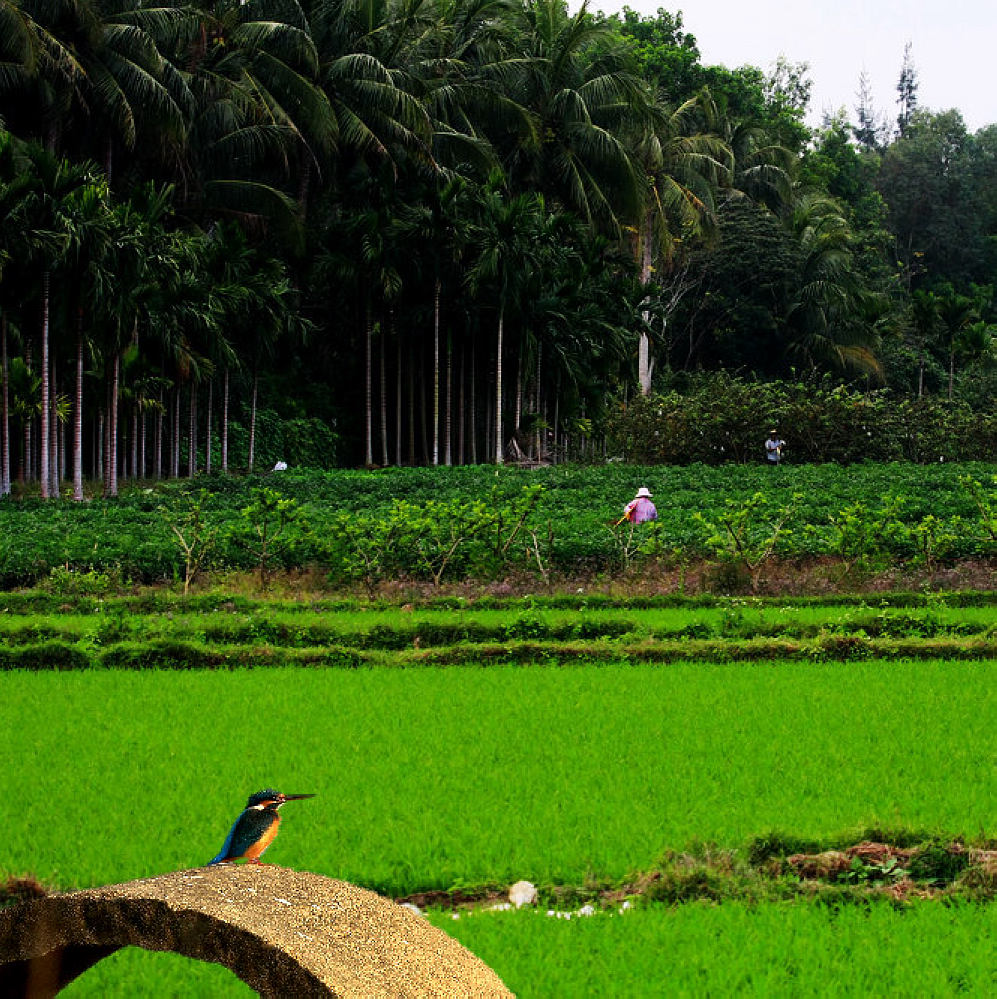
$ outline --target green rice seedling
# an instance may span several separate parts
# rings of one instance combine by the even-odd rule
[[[432,912],[430,918],[490,964],[521,999],[533,997],[638,997],[748,995],[770,997],[825,996],[900,996],[945,997],[960,993],[984,996],[993,993],[993,954],[997,941],[997,907],[916,905],[900,910],[887,904],[836,907],[775,903],[749,906],[727,902],[717,905],[656,906],[623,913],[557,919],[542,911],[484,912],[454,919],[448,913]]]
[[[726,902],[721,905],[658,906],[612,914],[548,916],[544,910],[466,913],[455,920],[449,912],[430,910],[426,917],[490,964],[520,999],[564,999],[726,995],[793,997],[802,995],[947,997],[954,994],[991,995],[993,987],[992,955],[997,945],[997,907],[916,905],[900,910],[888,905],[830,907],[775,903],[752,906]],[[60,994],[72,999],[206,995],[226,999],[254,994],[226,969],[171,955],[125,949],[99,963]]]
[[[19,805],[7,827],[0,867],[65,887],[111,882],[204,863],[247,793],[263,785],[307,786],[319,792],[306,816],[295,816],[267,859],[353,881],[394,895],[485,882],[581,883],[587,876],[615,878],[650,868],[662,853],[698,839],[737,849],[773,828],[812,841],[877,825],[975,837],[997,822],[993,796],[979,794],[979,778],[992,764],[997,717],[994,661],[871,662],[842,663],[604,664],[562,670],[518,667],[318,670],[275,667],[266,670],[14,672],[0,676],[0,794]]]
[[[151,952],[132,947],[126,947],[105,958],[58,994],[64,999],[161,999],[165,997],[216,997],[220,999],[248,999],[258,994],[222,965],[194,960],[172,953]]]

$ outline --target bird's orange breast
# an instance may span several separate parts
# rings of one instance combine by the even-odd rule
[[[246,850],[245,857],[250,860],[255,860],[259,858],[274,840],[277,834],[280,822],[280,817],[276,816],[274,821],[268,827],[260,838]]]

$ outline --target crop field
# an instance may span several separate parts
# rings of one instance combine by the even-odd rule
[[[642,997],[732,995],[768,997],[881,995],[933,997],[992,995],[996,984],[993,954],[997,947],[997,907],[918,905],[902,911],[887,906],[833,908],[771,904],[753,907],[729,902],[721,906],[691,905],[564,920],[536,912],[482,913],[453,920],[449,913],[431,912],[428,917],[491,965],[521,999],[593,996]],[[100,995],[112,999],[160,999],[164,996],[252,996],[252,992],[227,970],[178,957],[130,949],[111,956],[60,994],[70,999]]]
[[[0,585],[9,587],[45,579],[54,570],[116,572],[126,579],[150,582],[184,578],[184,554],[173,528],[180,527],[203,548],[203,567],[253,568],[261,559],[256,547],[260,490],[284,504],[293,521],[264,559],[275,567],[318,566],[337,582],[358,581],[358,550],[378,555],[378,578],[402,575],[444,580],[516,571],[537,574],[618,571],[638,559],[688,559],[716,555],[715,536],[725,520],[743,513],[746,538],[757,548],[775,521],[780,524],[775,555],[793,558],[835,557],[935,564],[997,555],[997,493],[994,464],[976,463],[926,465],[869,463],[845,467],[831,465],[766,468],[751,466],[632,467],[615,464],[601,467],[388,469],[377,471],[297,471],[248,479],[219,477],[130,489],[118,500],[53,505],[34,500],[0,505]],[[640,545],[613,527],[625,503],[642,483],[658,494],[659,520],[643,534]],[[439,562],[451,539],[446,528],[459,520],[465,532],[456,552]],[[192,536],[190,513],[197,506],[200,536]]]
[[[215,853],[249,793],[266,785],[317,796],[285,807],[283,830],[266,860],[350,881],[424,907],[427,918],[480,954],[520,996],[994,994],[997,923],[997,594],[988,584],[997,544],[993,466],[642,470],[638,469],[461,470],[289,474],[278,482],[300,529],[266,568],[313,579],[312,588],[268,587],[247,539],[262,508],[245,482],[222,482],[212,494],[176,487],[78,507],[0,503],[0,577],[34,586],[0,591],[0,796],[14,804],[0,847],[0,882],[30,874],[52,889],[73,889],[203,865]],[[340,578],[332,563],[352,544],[407,545],[426,554],[437,530],[474,493],[525,517],[537,570],[504,587],[510,521],[491,524],[450,579],[430,552],[416,578],[391,580],[388,563]],[[120,951],[67,989],[66,996],[248,995],[228,971],[169,955]],[[690,558],[750,570],[778,509],[788,517],[776,551],[786,576],[809,559],[829,559],[828,588],[788,595],[757,593],[749,571],[686,589],[681,570]],[[651,546],[630,551],[606,524],[639,479],[664,494]],[[200,503],[214,529],[213,576],[190,585],[169,526]],[[928,571],[902,590],[847,588],[843,568],[904,580],[907,566]],[[487,911],[520,878],[539,887],[536,911]],[[928,587],[964,560],[972,562],[978,589]],[[399,496],[408,504],[354,537],[344,518],[386,508]],[[670,590],[642,584],[638,568],[659,559],[676,569]],[[726,517],[744,526],[745,556],[708,535]],[[398,534],[401,515],[422,518],[421,534]]]
[[[705,841],[736,849],[774,829],[829,842],[854,840],[866,828],[924,830],[978,839],[997,819],[990,786],[997,749],[996,661],[699,664],[335,670],[283,668],[225,671],[11,671],[1,678],[0,751],[10,763],[0,779],[0,794],[19,803],[18,821],[9,826],[3,867],[66,888],[144,876],[203,863],[214,851],[249,789],[267,783],[319,794],[285,816],[285,830],[267,859],[351,880],[397,897],[426,889],[509,883],[523,876],[547,886],[617,880],[654,865],[663,854]],[[445,912],[430,916],[491,963],[520,995],[655,994],[637,983],[668,982],[661,992],[778,994],[834,988],[857,996],[874,980],[908,989],[907,963],[922,969],[923,994],[944,995],[952,982],[981,995],[994,972],[985,941],[994,934],[994,906],[946,908],[934,903],[901,917],[888,905],[835,907],[766,902],[747,909],[734,900],[718,907],[653,905],[616,916],[570,922],[522,913],[485,913],[453,921]],[[245,994],[244,987],[220,969],[161,955],[125,952],[82,978],[69,995],[113,995],[172,994]]]
[[[252,670],[173,673],[104,671],[7,674],[0,712],[0,752],[9,763],[0,777],[0,795],[18,802],[19,821],[5,835],[4,866],[65,887],[91,885],[199,865],[212,856],[250,789],[270,784],[320,796],[296,806],[270,859],[352,881],[394,895],[496,881],[581,882],[588,876],[615,878],[650,867],[663,852],[699,839],[734,848],[775,828],[818,840],[868,827],[928,829],[974,837],[996,825],[997,801],[990,792],[997,745],[997,662],[906,663],[605,665],[570,669],[509,667],[402,670]]]
[[[169,668],[303,665],[336,666],[415,666],[507,662],[658,662],[780,658],[804,661],[847,658],[920,659],[930,658],[977,659],[997,656],[997,610],[986,594],[882,595],[847,602],[841,598],[787,602],[752,598],[652,598],[631,602],[576,594],[501,600],[440,599],[418,607],[327,600],[307,603],[243,598],[178,600],[167,595],[72,600],[41,594],[0,596],[0,668],[57,669],[96,667]]]

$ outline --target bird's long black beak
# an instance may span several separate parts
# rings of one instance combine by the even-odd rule
[[[286,794],[282,796],[284,801],[307,799],[316,796],[315,794]]]

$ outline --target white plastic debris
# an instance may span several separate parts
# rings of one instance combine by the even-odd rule
[[[520,880],[510,887],[508,895],[511,904],[518,909],[525,905],[535,905],[537,901],[537,889],[531,882],[524,880]]]

